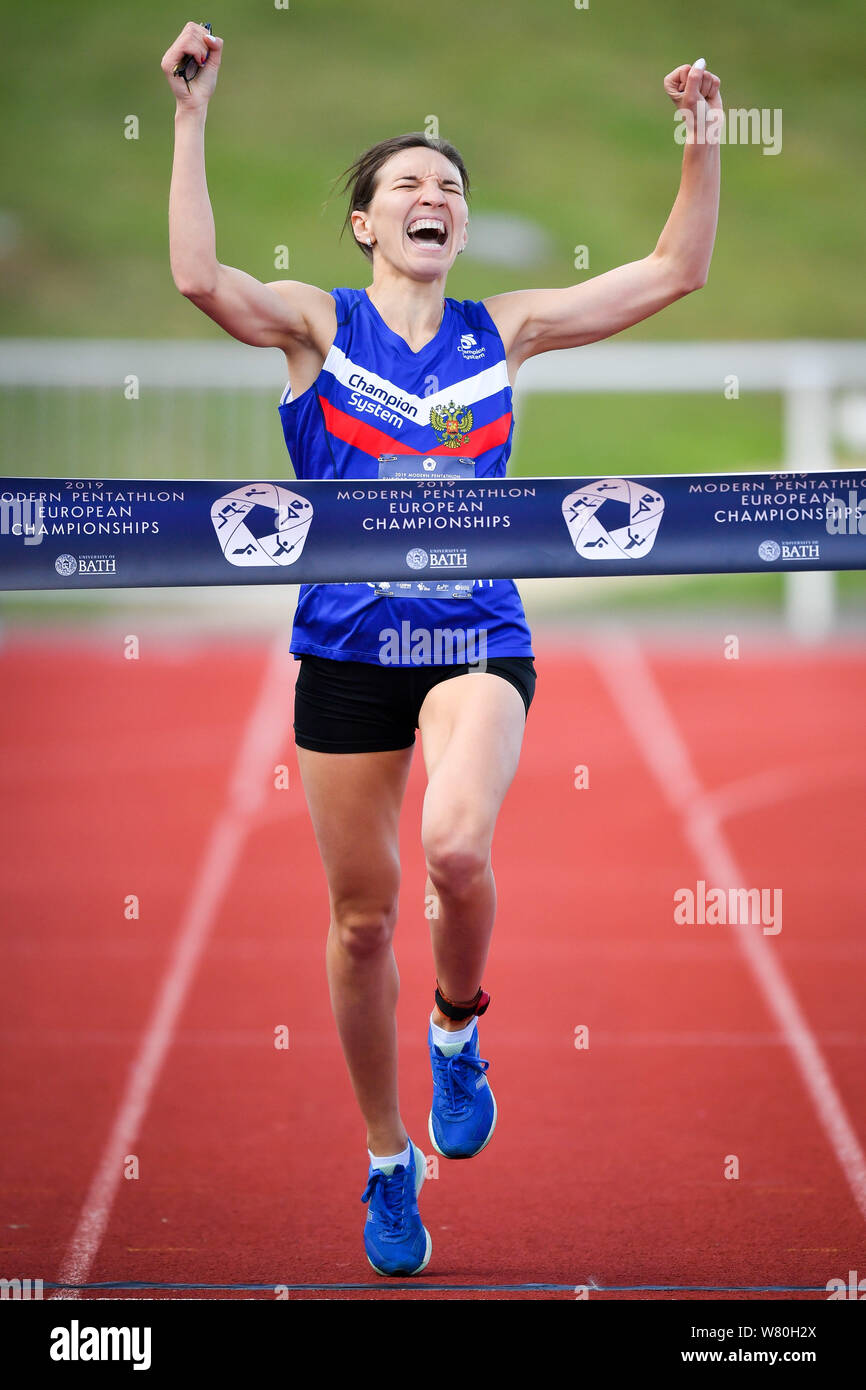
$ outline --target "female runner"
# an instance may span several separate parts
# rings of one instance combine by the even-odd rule
[[[489,1002],[481,987],[497,904],[490,852],[497,816],[516,769],[536,675],[525,615],[513,581],[379,583],[301,586],[290,649],[301,664],[296,686],[294,726],[302,781],[329,889],[328,979],[337,1029],[366,1130],[369,1159],[365,1248],[372,1267],[386,1276],[419,1274],[431,1258],[431,1240],[419,1216],[418,1196],[425,1174],[424,1154],[409,1138],[398,1106],[396,1009],[398,976],[392,945],[399,893],[398,823],[418,727],[428,779],[421,825],[436,983],[428,1036],[433,1076],[430,1141],[444,1157],[471,1158],[488,1144],[496,1126],[496,1105],[479,1052],[477,1021]],[[171,271],[178,290],[240,342],[284,349],[290,379],[279,412],[298,478],[504,477],[512,439],[511,392],[520,365],[534,354],[603,340],[704,285],[715,239],[719,183],[719,144],[686,142],[678,197],[654,250],[646,257],[569,288],[526,290],[463,303],[444,297],[448,273],[467,241],[469,179],[462,158],[451,144],[416,132],[385,141],[364,152],[347,172],[348,223],[373,272],[368,288],[325,290],[292,280],[265,284],[218,261],[205,173],[204,134],[207,109],[217,81],[223,41],[190,22],[163,56],[162,67],[177,101],[169,216]],[[669,73],[664,89],[701,131],[708,109],[721,110],[719,81],[700,60]],[[185,53],[203,65],[190,83],[173,73]],[[432,547],[439,537],[407,529],[410,544]]]

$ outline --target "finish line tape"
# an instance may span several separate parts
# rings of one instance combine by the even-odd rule
[[[437,583],[457,598],[478,579],[866,569],[866,474],[835,472],[753,473],[617,478],[444,478],[262,482],[127,480],[88,482],[54,478],[0,478],[0,590],[367,582],[398,596],[403,588],[437,597]]]

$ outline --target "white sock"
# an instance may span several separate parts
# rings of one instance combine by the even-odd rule
[[[434,1021],[431,1013],[432,1042],[442,1051],[445,1056],[455,1055],[461,1051],[464,1045],[470,1041],[477,1026],[477,1016],[473,1015],[466,1026],[458,1031],[451,1031],[441,1028]]]
[[[400,1153],[394,1155],[377,1157],[368,1150],[371,1166],[384,1172],[389,1175],[393,1173],[398,1165],[408,1168],[410,1160],[411,1141],[407,1141],[405,1149]]]

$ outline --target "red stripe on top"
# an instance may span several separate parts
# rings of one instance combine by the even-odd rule
[[[319,398],[327,431],[336,438],[377,458],[380,454],[437,455],[449,455],[466,450],[478,455],[502,445],[507,441],[511,425],[512,413],[508,412],[483,427],[471,430],[456,451],[440,444],[421,450],[412,447],[365,422],[340,410],[320,394]]]

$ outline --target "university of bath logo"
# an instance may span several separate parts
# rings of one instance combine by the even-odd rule
[[[472,411],[456,406],[452,400],[442,411],[432,406],[430,413],[430,422],[438,437],[441,444],[450,449],[458,449],[464,444],[472,428],[473,422]]]
[[[219,498],[211,505],[211,519],[226,560],[233,565],[243,567],[287,566],[293,564],[301,555],[313,515],[313,505],[306,499],[274,483],[249,483]]]
[[[570,493],[563,499],[562,512],[576,551],[583,558],[597,560],[641,558],[651,552],[664,512],[664,501],[660,494],[642,484],[627,480],[606,478]]]

